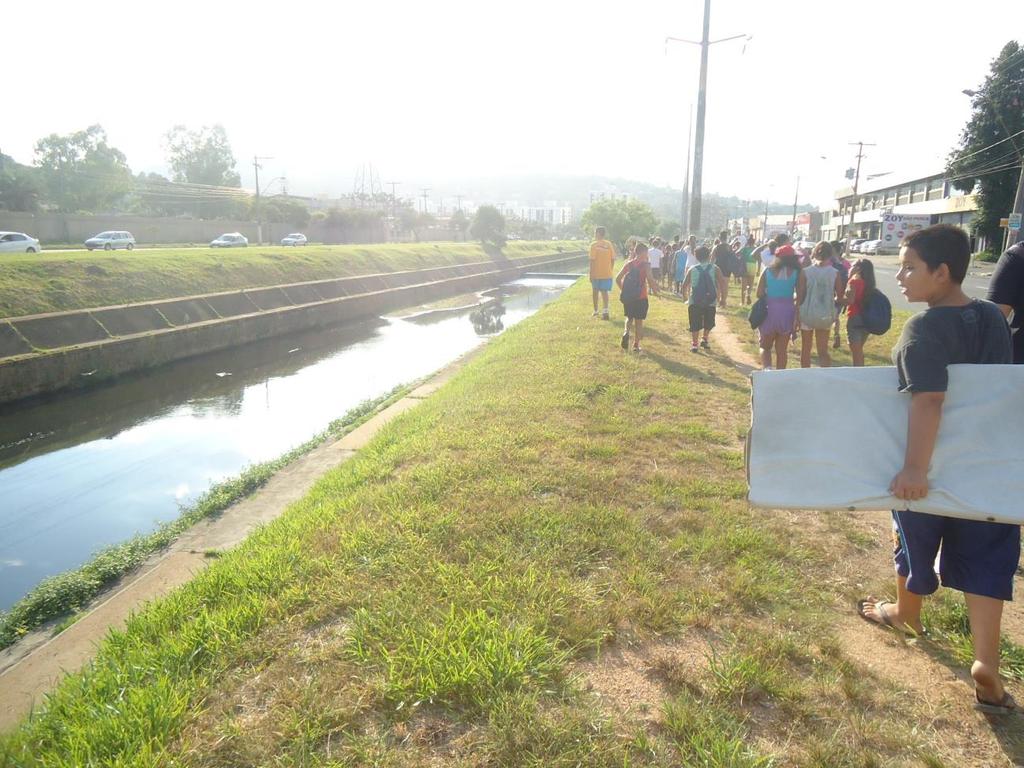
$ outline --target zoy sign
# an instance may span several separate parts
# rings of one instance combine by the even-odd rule
[[[882,248],[887,249],[896,249],[904,237],[916,231],[929,226],[931,222],[930,214],[899,214],[887,213],[882,215],[882,228],[881,232]]]

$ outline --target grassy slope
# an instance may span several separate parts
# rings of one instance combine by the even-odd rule
[[[748,421],[748,384],[728,358],[688,352],[680,303],[654,300],[644,357],[620,353],[617,326],[589,318],[589,287],[582,283],[497,340],[435,396],[386,427],[359,456],[324,476],[308,496],[172,596],[153,605],[106,641],[90,671],[66,679],[43,712],[0,745],[0,765],[378,766],[439,765],[637,766],[844,766],[944,764],[937,755],[944,726],[922,703],[847,656],[833,630],[836,602],[849,603],[851,584],[836,565],[863,559],[863,535],[853,516],[793,516],[747,508],[740,441]],[[625,679],[618,697],[592,673],[625,653],[648,660],[638,686]],[[629,708],[655,688],[648,718]]]
[[[377,272],[386,272],[479,261],[491,259],[478,243],[419,243],[286,248],[279,246],[260,246],[243,249],[197,248],[51,254],[5,254],[0,267],[0,317],[5,317],[117,304]],[[502,249],[505,257],[512,258],[583,249],[581,242],[514,242]]]

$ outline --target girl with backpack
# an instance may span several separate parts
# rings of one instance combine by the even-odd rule
[[[756,290],[757,298],[766,297],[767,313],[758,330],[763,368],[769,371],[772,367],[772,353],[774,350],[776,369],[785,369],[788,361],[788,344],[798,327],[797,307],[803,302],[806,288],[806,282],[795,250],[787,244],[776,248],[772,265],[761,273]]]
[[[847,334],[853,365],[859,367],[864,365],[864,345],[869,333],[863,322],[864,299],[874,291],[876,284],[873,264],[870,260],[862,258],[856,260],[850,268],[850,274],[845,293],[847,305]]]
[[[830,243],[822,241],[816,244],[811,254],[811,265],[803,270],[806,286],[805,297],[800,306],[799,315],[802,338],[801,353],[801,367],[808,368],[811,364],[811,346],[816,346],[819,367],[830,367],[829,338],[831,327],[837,317],[836,304],[843,294],[843,279],[834,265],[834,252]]]
[[[711,261],[711,253],[707,247],[699,246],[695,253],[698,263],[686,273],[682,286],[682,293],[684,300],[688,299],[688,311],[689,327],[692,337],[691,353],[698,353],[698,341],[701,348],[709,351],[709,333],[715,327],[716,313],[716,304],[728,289],[728,281],[718,266]],[[699,342],[702,331],[704,336]]]
[[[633,331],[633,352],[642,352],[641,343],[643,323],[647,316],[649,307],[648,298],[648,291],[656,295],[659,291],[648,260],[648,245],[643,242],[636,242],[630,253],[631,257],[624,265],[614,280],[620,289],[620,299],[624,306],[625,323],[624,332],[621,338],[621,347],[625,350],[629,349],[631,326]]]

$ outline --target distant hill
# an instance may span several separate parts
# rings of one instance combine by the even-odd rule
[[[459,180],[435,185],[433,193],[451,197],[460,194],[478,204],[512,202],[530,206],[540,206],[551,202],[572,206],[580,213],[588,207],[593,198],[628,196],[649,204],[661,218],[678,220],[681,213],[681,190],[628,179],[598,176],[569,176],[525,175],[516,177],[497,177]],[[744,215],[755,216],[764,212],[764,200],[746,201],[734,196],[726,197],[706,193],[703,197],[702,220],[708,227],[724,224],[727,219]],[[769,213],[787,213],[792,211],[792,203],[770,202]],[[817,210],[816,206],[802,204],[798,206],[798,212]]]

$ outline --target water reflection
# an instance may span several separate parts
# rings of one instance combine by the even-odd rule
[[[83,563],[94,551],[177,516],[181,504],[188,503],[215,481],[237,474],[246,464],[268,460],[301,443],[359,403],[438,369],[501,330],[517,323],[560,294],[567,282],[531,278],[501,287],[486,305],[406,319],[387,318],[359,324],[304,332],[173,364],[153,371],[124,377],[109,386],[0,407],[0,610],[5,609],[43,578]]]

